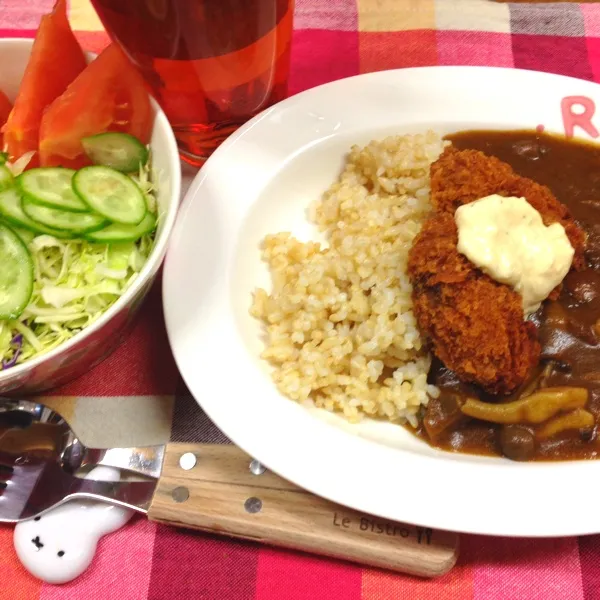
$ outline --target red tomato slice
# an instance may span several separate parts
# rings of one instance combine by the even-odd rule
[[[17,98],[3,131],[9,154],[14,158],[18,158],[26,152],[38,149],[40,124],[44,110],[51,102],[64,92],[67,87],[86,66],[86,60],[82,50],[75,38],[68,22],[66,0],[57,0],[51,13],[42,17],[25,73],[23,77]]]
[[[6,95],[0,90],[0,151],[4,150],[3,149],[3,141],[1,131],[3,126],[6,122],[10,113],[12,106]]]
[[[90,163],[83,151],[81,139],[87,136],[109,131],[130,133],[144,143],[149,143],[153,122],[153,117],[149,96],[142,77],[130,63],[118,46],[111,44],[84,70],[62,95],[53,102],[44,114],[40,130],[40,158],[42,166],[61,166],[77,168]]]

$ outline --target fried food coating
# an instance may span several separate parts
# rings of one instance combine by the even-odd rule
[[[458,234],[453,212],[461,205],[492,194],[507,196],[523,196],[540,212],[546,225],[559,221],[563,225],[575,252],[573,268],[584,267],[585,234],[569,215],[567,210],[552,194],[549,189],[514,173],[510,166],[495,158],[473,150],[457,150],[449,147],[431,168],[432,189],[431,196],[435,210],[415,239],[409,255],[408,273],[413,285],[414,312],[420,329],[430,339],[435,355],[463,381],[477,384],[490,394],[508,394],[522,384],[539,360],[540,350],[535,324],[523,319],[522,297],[508,285],[497,282],[475,266],[457,250]]]
[[[571,244],[575,250],[573,268],[579,270],[585,266],[584,255],[585,233],[572,219],[567,208],[557,200],[548,187],[541,185],[530,179],[517,175],[510,165],[476,150],[458,150],[449,145],[431,168],[431,200],[436,212],[447,212],[453,215],[459,206],[493,194],[504,196],[524,197],[541,215],[546,226],[559,221],[563,226]]]

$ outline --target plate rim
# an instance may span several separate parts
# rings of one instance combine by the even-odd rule
[[[578,86],[591,86],[600,94],[600,84],[567,76],[530,70],[505,67],[461,66],[432,66],[390,70],[356,75],[327,83],[296,94],[267,109],[249,121],[230,137],[216,150],[193,180],[182,202],[165,261],[163,279],[163,306],[168,337],[181,377],[202,409],[230,440],[276,473],[309,491],[336,503],[368,514],[423,526],[469,533],[513,537],[557,537],[587,534],[600,532],[600,518],[592,519],[584,525],[581,518],[574,524],[569,521],[557,522],[545,529],[527,526],[514,529],[507,528],[501,519],[497,523],[493,518],[485,525],[477,511],[473,509],[471,523],[448,527],[448,521],[441,520],[432,513],[424,514],[413,506],[401,508],[407,514],[401,517],[386,503],[379,502],[375,505],[363,502],[364,494],[348,495],[348,486],[338,485],[333,481],[325,482],[308,474],[301,457],[283,458],[284,453],[278,453],[266,447],[255,433],[242,433],[242,428],[225,419],[214,403],[202,401],[191,382],[185,359],[180,353],[168,299],[178,292],[169,285],[175,269],[172,264],[179,233],[184,227],[184,216],[211,176],[211,166],[224,159],[232,146],[273,113],[303,102],[318,90],[352,85],[361,80],[417,76],[426,72],[433,76],[440,70],[475,74],[481,71],[493,71],[504,72],[510,77],[534,76],[576,82]],[[570,471],[570,482],[589,478],[590,474],[598,475],[599,461],[578,461],[515,463],[505,460],[492,459],[496,470],[510,471],[516,485],[526,484],[532,470],[547,471],[551,468],[554,478],[556,473]],[[432,461],[440,462],[436,456],[423,456],[410,453],[416,471],[428,476]],[[469,476],[470,461],[454,460],[453,453],[444,453],[444,458],[454,464],[453,475]],[[315,419],[315,427],[328,426],[327,434],[333,442],[343,445],[343,436],[355,436],[335,429]],[[338,461],[338,483],[345,478],[357,479],[356,474]],[[475,506],[485,503],[487,490],[480,490],[473,499]],[[368,451],[369,458],[379,455],[372,447],[381,445],[369,440],[360,440],[371,447]],[[286,442],[285,438],[280,435],[273,437],[281,441]],[[568,494],[574,490],[562,490]],[[442,477],[443,483],[451,484]]]

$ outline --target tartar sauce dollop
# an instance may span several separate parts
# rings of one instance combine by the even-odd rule
[[[563,226],[558,222],[546,227],[539,212],[522,197],[504,197],[494,194],[461,206],[455,211],[455,220],[458,230],[458,251],[464,255],[475,265],[495,280],[509,285],[522,296],[525,317],[537,310],[541,303],[564,278],[570,269],[574,254],[574,250],[570,243]]]

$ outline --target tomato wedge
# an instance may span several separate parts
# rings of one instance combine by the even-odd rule
[[[0,90],[0,151],[3,151],[2,127],[6,122],[10,113],[12,106],[7,96]]]
[[[153,122],[153,117],[149,96],[142,77],[131,64],[118,46],[111,44],[83,71],[64,93],[50,105],[43,116],[40,132],[40,158],[42,166],[61,166],[78,168],[90,163],[84,153],[81,141],[84,137],[109,131],[129,133],[144,143],[149,143]]]
[[[51,13],[43,16],[33,44],[31,55],[26,68],[14,106],[3,129],[5,142],[11,158],[17,158],[29,151],[38,149],[40,124],[44,110],[52,101],[64,92],[67,87],[86,66],[86,59],[68,23],[66,0],[57,0]],[[30,166],[35,166],[33,160]]]

